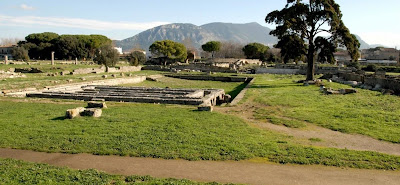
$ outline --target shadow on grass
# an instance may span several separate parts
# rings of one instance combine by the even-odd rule
[[[68,119],[64,116],[59,116],[61,117],[57,117],[50,120],[57,121],[62,121]]]
[[[231,99],[233,100],[248,84],[250,82],[245,82],[238,86],[227,94],[231,95]]]

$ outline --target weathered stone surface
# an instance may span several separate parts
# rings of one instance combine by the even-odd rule
[[[102,110],[97,108],[88,108],[86,109],[79,115],[84,116],[99,117],[101,117],[102,113]]]
[[[229,103],[230,102],[232,98],[231,95],[227,94],[225,94],[224,97],[224,101],[225,103]]]
[[[89,103],[88,101],[88,105],[87,108],[107,108],[107,106],[105,102],[90,101]]]
[[[80,113],[78,109],[68,109],[66,112],[66,118],[71,119],[72,119],[80,115]]]
[[[348,94],[357,93],[357,90],[355,89],[341,89],[339,90],[340,94]]]
[[[61,77],[62,76],[71,74],[70,73],[70,71],[64,71],[60,72]]]

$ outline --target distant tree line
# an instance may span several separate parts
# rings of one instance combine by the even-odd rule
[[[111,46],[112,41],[105,36],[101,35],[59,35],[55,33],[47,32],[42,33],[37,33],[31,34],[25,37],[25,41],[19,41],[18,46],[23,48],[28,51],[28,54],[31,59],[36,59],[45,60],[51,59],[51,52],[54,51],[56,59],[64,59],[69,60],[77,58],[81,60],[94,59],[98,50],[104,46]]]

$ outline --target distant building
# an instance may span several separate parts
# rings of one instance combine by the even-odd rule
[[[341,63],[350,61],[352,60],[350,55],[349,54],[347,50],[341,50],[334,53],[334,58],[335,58],[337,62]]]
[[[12,49],[16,46],[14,45],[8,45],[6,46],[0,46],[0,60],[4,60],[6,55],[7,55],[9,60],[12,60],[13,58],[12,53]]]
[[[400,51],[394,48],[390,48],[376,47],[378,48],[365,49],[361,51],[362,58],[368,60],[388,60],[399,61],[399,57]]]
[[[121,56],[123,54],[122,49],[121,47],[114,47],[115,51],[116,49]]]

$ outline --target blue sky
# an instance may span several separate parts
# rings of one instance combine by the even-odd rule
[[[147,29],[160,25],[170,23],[192,23],[196,25],[206,24],[212,22],[223,22],[240,23],[257,22],[272,29],[274,25],[269,25],[264,22],[265,16],[270,12],[284,7],[286,0],[203,0],[199,1],[181,0],[120,0],[116,1],[104,0],[0,0],[0,38],[23,38],[28,34],[48,31],[63,34],[102,34],[114,39],[122,39],[127,38]],[[336,0],[344,15],[343,20],[351,32],[359,35],[370,44],[383,44],[387,46],[400,48],[400,1],[396,0]]]

